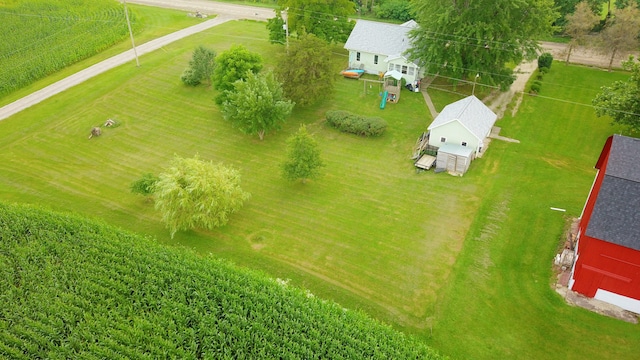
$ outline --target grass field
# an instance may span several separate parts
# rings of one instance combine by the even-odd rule
[[[552,261],[569,218],[579,216],[595,174],[593,167],[608,135],[622,130],[609,125],[609,120],[595,118],[592,108],[571,103],[588,103],[599,90],[600,84],[606,84],[625,75],[619,74],[612,75],[601,71],[556,63],[545,77],[540,97],[525,97],[516,117],[506,117],[498,122],[504,135],[521,140],[520,145],[494,141],[485,158],[490,164],[471,169],[470,175],[484,178],[481,186],[485,188],[482,204],[468,234],[446,290],[438,300],[437,318],[430,344],[454,358],[467,359],[517,358],[522,359],[634,359],[640,350],[640,330],[638,326],[607,318],[581,309],[569,307],[550,287],[554,280],[551,270]],[[551,211],[550,207],[565,208],[567,213]]]
[[[186,12],[128,4],[128,8],[131,12],[136,14],[135,20],[140,22],[138,28],[142,30],[134,36],[135,43],[139,45],[143,43],[167,34],[198,23],[203,20],[186,16]],[[7,94],[0,94],[0,106],[5,105],[33,92],[34,90],[42,88],[55,82],[65,77],[75,73],[109,57],[116,55],[126,50],[131,49],[131,42],[128,35],[125,40],[105,50],[94,56],[78,62],[32,84]],[[48,47],[40,51],[48,52]],[[124,13],[120,14],[123,18]]]
[[[48,204],[57,209],[70,210],[99,217],[127,228],[154,235],[162,242],[172,243],[151,204],[128,192],[129,184],[145,172],[158,173],[174,154],[221,161],[238,168],[243,176],[243,187],[254,195],[242,211],[231,219],[230,225],[210,233],[194,232],[178,233],[174,241],[206,253],[213,252],[243,265],[264,269],[273,275],[288,278],[322,296],[339,300],[344,306],[363,309],[401,327],[420,329],[431,312],[438,290],[445,281],[479,202],[476,185],[450,177],[416,173],[409,158],[414,144],[430,120],[421,94],[406,92],[399,104],[380,111],[377,88],[361,98],[362,82],[340,79],[334,102],[295,112],[283,130],[260,141],[243,135],[221,119],[209,88],[185,88],[178,79],[190,57],[191,50],[201,43],[220,52],[235,42],[243,42],[250,50],[262,52],[267,60],[283,49],[267,43],[263,23],[229,23],[143,58],[141,67],[124,66],[2,122],[1,160],[3,174],[0,195],[4,200]],[[320,142],[327,166],[324,178],[305,185],[287,183],[279,177],[279,163],[284,160],[285,140],[303,122]],[[363,115],[382,115],[391,124],[386,135],[380,138],[366,139],[337,132],[321,123],[327,108],[357,109]],[[90,128],[101,124],[109,117],[121,122],[121,126],[105,130],[101,137],[87,141]]]
[[[594,175],[593,164],[605,139],[613,130],[604,119],[594,119],[592,108],[547,99],[543,96],[588,102],[599,87],[622,75],[556,64],[544,82],[540,98],[525,98],[517,117],[500,120],[504,135],[522,140],[521,144],[494,142],[484,157],[474,163],[465,177],[415,172],[409,158],[413,144],[431,120],[421,95],[404,92],[398,104],[379,111],[377,88],[363,95],[362,82],[340,79],[333,100],[310,109],[296,110],[280,133],[270,134],[263,141],[242,135],[223,120],[213,102],[214,90],[184,87],[178,79],[196,46],[201,44],[222,51],[238,41],[269,60],[282,49],[268,43],[263,23],[233,22],[170,45],[141,59],[142,67],[124,66],[106,73],[0,123],[0,200],[41,204],[104,219],[119,226],[156,237],[160,242],[191,247],[204,254],[211,253],[282,278],[347,307],[361,309],[395,327],[424,337],[434,347],[455,358],[491,359],[500,358],[630,358],[640,350],[640,332],[637,327],[566,306],[551,289],[551,262],[566,221],[562,214],[548,210],[550,206],[567,208],[567,216],[578,216]],[[151,203],[128,192],[129,184],[146,172],[158,173],[174,155],[195,155],[234,166],[242,172],[243,188],[254,195],[226,227],[210,232],[182,232],[171,241]],[[305,185],[288,183],[279,178],[278,167],[284,156],[285,140],[303,122],[320,143],[327,166],[323,178]],[[390,126],[382,138],[365,139],[340,133],[322,124],[323,113],[329,109],[350,109],[364,115],[382,115]],[[105,131],[101,137],[88,140],[89,130],[111,117],[121,125]],[[437,102],[449,102],[460,94],[433,94]],[[346,61],[343,52],[336,50],[336,61]]]

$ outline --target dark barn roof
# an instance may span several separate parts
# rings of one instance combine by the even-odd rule
[[[640,139],[631,138],[618,135],[614,135],[611,144],[610,153],[606,166],[605,173],[590,220],[585,233],[588,236],[640,251]]]

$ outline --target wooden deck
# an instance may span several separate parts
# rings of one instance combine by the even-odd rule
[[[419,160],[414,164],[415,166],[416,167],[421,169],[428,170],[433,166],[434,166],[436,161],[436,157],[431,155],[426,155],[426,154],[421,156]]]

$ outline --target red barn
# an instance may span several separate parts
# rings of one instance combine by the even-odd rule
[[[616,135],[608,138],[595,167],[598,171],[580,219],[577,238],[576,257],[569,284],[571,290],[621,307],[632,312],[640,313],[640,139]]]

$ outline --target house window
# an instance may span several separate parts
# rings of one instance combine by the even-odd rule
[[[374,55],[374,64],[378,64],[378,55]]]
[[[402,71],[401,69],[402,74],[407,74],[407,66],[402,66]]]
[[[446,142],[446,138],[445,137],[441,137],[440,142],[445,143]]]
[[[361,57],[361,53],[359,52],[357,52],[356,55],[356,61],[360,61]]]
[[[390,71],[394,69],[394,65],[390,63],[388,67],[388,71]]]
[[[408,70],[408,75],[414,75],[414,67],[409,67]]]
[[[461,145],[466,147],[467,146],[467,142],[463,142],[465,141],[461,142]]]
[[[401,66],[400,64],[396,64],[395,66],[395,70],[399,71],[401,70]]]

